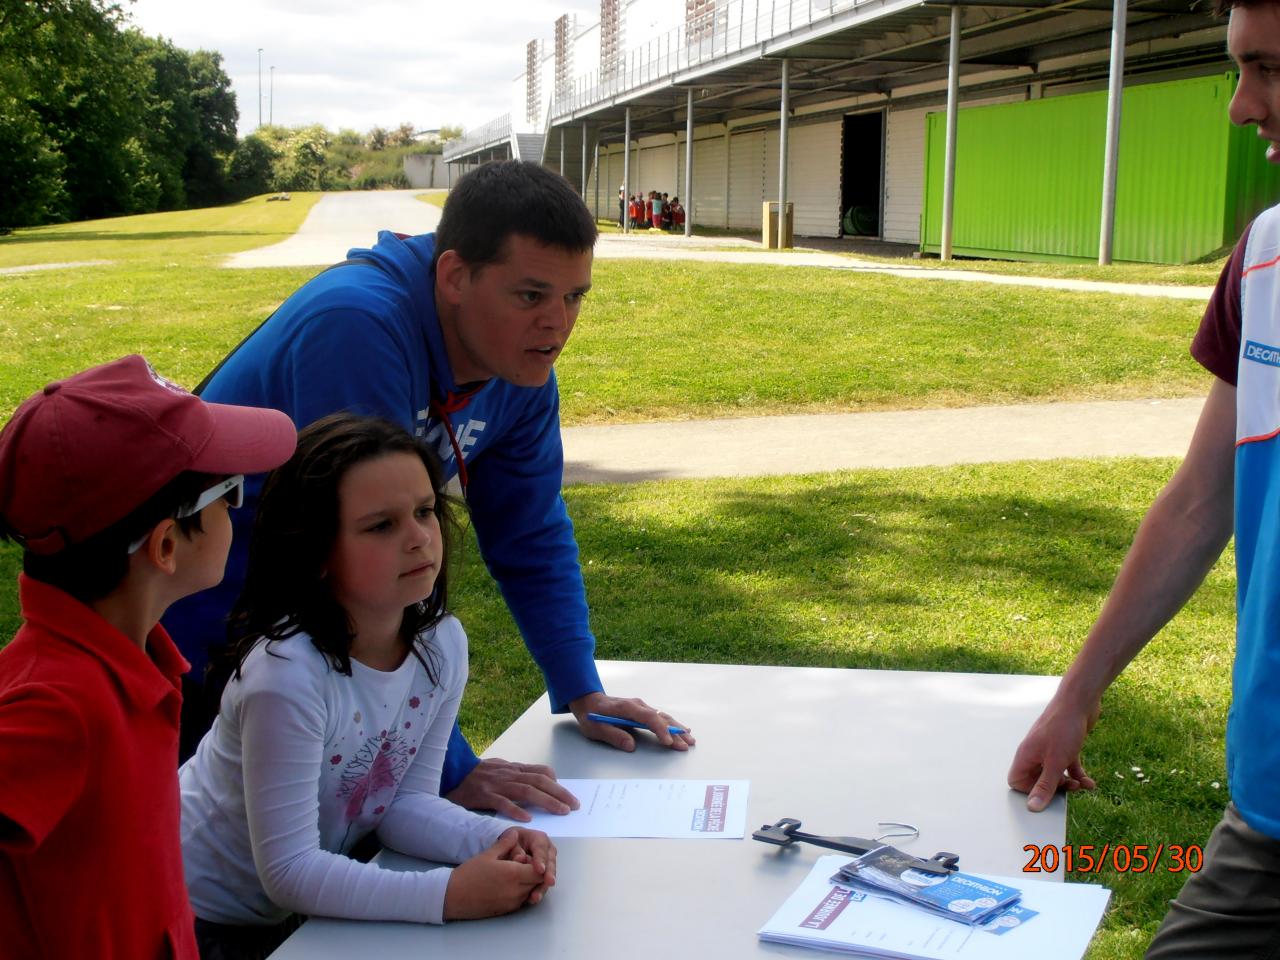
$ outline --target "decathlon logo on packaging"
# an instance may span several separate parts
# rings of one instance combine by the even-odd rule
[[[1244,359],[1271,366],[1280,367],[1280,348],[1250,340],[1245,343],[1243,355]]]

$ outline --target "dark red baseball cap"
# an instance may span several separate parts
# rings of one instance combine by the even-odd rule
[[[289,458],[296,444],[296,430],[287,415],[275,410],[208,403],[158,375],[143,357],[134,354],[49,384],[22,404],[0,434],[0,520],[6,533],[35,554],[52,554],[99,533],[129,515],[183,471],[222,475],[259,473],[274,468]]]

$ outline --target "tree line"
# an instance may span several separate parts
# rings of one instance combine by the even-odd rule
[[[219,53],[184,50],[125,26],[121,7],[99,0],[6,0],[0,4],[0,187],[0,225],[13,226],[176,208],[219,201],[225,194],[220,155],[235,150],[237,109]]]
[[[412,124],[360,134],[347,130],[333,134],[321,127],[264,127],[240,140],[237,136],[238,107],[219,52],[188,51],[131,27],[120,5],[109,0],[0,0],[0,228],[212,205],[268,191],[363,188],[403,184],[402,155],[441,149],[414,144]]]
[[[461,135],[461,127],[444,127],[439,131],[440,141],[426,144],[416,142],[414,124],[403,123],[391,130],[375,126],[367,134],[344,128],[335,133],[318,124],[298,127],[264,126],[243,138],[228,161],[228,180],[236,196],[249,196],[268,191],[369,189],[410,186],[403,171],[403,159],[407,154],[441,153],[443,142]]]

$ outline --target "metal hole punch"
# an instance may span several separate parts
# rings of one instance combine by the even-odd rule
[[[754,840],[784,847],[800,842],[855,855],[861,855],[882,846],[885,839],[905,837],[917,838],[920,830],[912,825],[889,821],[878,823],[878,829],[895,828],[899,830],[886,832],[874,839],[852,836],[829,836],[807,833],[800,831],[801,821],[791,818],[784,818],[771,825],[765,825],[751,834]],[[947,852],[938,852],[928,859],[917,858],[913,868],[926,873],[944,875],[958,869],[959,855]]]

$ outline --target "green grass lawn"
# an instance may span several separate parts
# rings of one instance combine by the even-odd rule
[[[448,190],[433,190],[415,195],[415,199],[438,207],[443,209],[447,198]]]
[[[565,424],[829,411],[931,407],[1060,399],[1180,396],[1204,392],[1207,377],[1186,353],[1202,307],[1183,301],[925,281],[801,268],[663,262],[601,261],[570,346],[557,365]],[[142,352],[164,373],[189,386],[318,268],[222,270],[201,263],[141,263],[0,277],[0,414],[5,415],[24,397],[50,379],[128,351]]]
[[[1206,379],[1185,351],[1202,306],[1184,301],[927,281],[808,268],[613,260],[599,262],[573,341],[558,365],[566,424],[1071,399],[1186,395],[1204,392]],[[0,276],[0,417],[46,381],[125,352],[142,351],[164,373],[190,386],[317,268],[216,270],[221,255],[281,239],[299,223],[315,196],[296,195],[290,203],[247,202],[229,207],[21,231],[0,241],[0,266],[90,260],[110,261],[103,266]]]
[[[1186,352],[1203,306],[1182,301],[1000,286],[977,286],[805,268],[666,262],[600,261],[595,268],[595,282],[570,346],[557,365],[566,422],[672,419],[805,411],[910,408],[1064,399],[1186,395],[1204,392],[1207,378]]]
[[[37,264],[102,260],[134,268],[155,265],[171,269],[212,265],[214,258],[282,241],[294,233],[322,194],[298,192],[288,201],[267,202],[267,195],[220,207],[125,217],[22,229],[0,239],[0,268]]]

